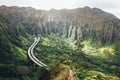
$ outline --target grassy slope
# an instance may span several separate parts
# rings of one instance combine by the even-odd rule
[[[3,51],[1,49],[2,53],[1,51],[0,53],[2,57],[0,59],[1,59],[0,68],[0,80],[34,80],[34,77],[38,78],[40,76],[34,76],[34,73],[35,75],[37,71],[36,70],[37,67],[34,66],[33,61],[32,63],[28,57],[27,52],[28,48],[33,42],[33,37],[29,35],[28,36],[27,38],[22,36],[19,36],[20,41],[21,40],[20,44],[21,42],[22,46],[19,46],[12,43],[7,39],[3,42],[5,42],[4,46],[0,46],[4,48]],[[3,37],[2,39],[4,39]],[[38,70],[39,72],[39,69]]]
[[[119,63],[119,57],[114,55],[118,54],[117,55],[119,54],[119,41],[116,48],[115,45],[104,45],[104,46],[99,43],[98,42],[99,46],[94,45],[96,44],[90,44],[92,43],[88,40],[83,42],[84,45],[83,52],[75,49],[77,49],[75,43],[76,41],[61,39],[55,35],[49,35],[51,36],[42,37],[42,38],[39,43],[35,49],[35,53],[36,57],[40,59],[43,62],[47,64],[49,69],[52,70],[52,73],[50,73],[50,76],[54,76],[55,75],[54,68],[57,68],[56,64],[57,65],[58,65],[62,64],[63,66],[62,70],[59,73],[58,71],[58,76],[52,78],[52,79],[63,78],[66,76],[62,75],[64,73],[68,74],[68,68],[71,68],[75,73],[76,78],[88,80],[87,79],[97,78],[101,77],[102,78],[107,79],[111,78],[111,80],[114,78],[118,78],[113,76],[120,76],[119,74],[120,70]],[[36,80],[40,75],[41,74],[42,76],[41,69],[37,68],[38,67],[33,66],[33,64],[29,59],[27,56],[27,51],[28,47],[32,44],[33,40],[33,38],[29,36],[28,39],[22,36],[20,36],[20,38],[22,42],[23,45],[22,48],[17,46],[13,45],[10,43],[13,47],[10,48],[14,55],[16,55],[16,61],[10,61],[10,64],[4,65],[6,64],[0,65],[0,69],[1,69],[5,68],[8,72],[5,73],[6,77],[0,77],[0,79],[11,80],[23,79],[24,80]],[[13,69],[19,73],[14,72],[12,73],[11,74],[11,69]],[[17,74],[16,78],[15,76],[8,77],[12,74]],[[97,73],[102,72],[102,75],[98,76],[99,74]],[[89,75],[90,72],[94,73],[92,74],[94,75]],[[92,54],[95,53],[96,53],[96,55]],[[45,74],[44,76],[41,77],[45,77]],[[47,79],[49,80],[51,78]],[[82,54],[85,53],[87,54]],[[103,55],[106,54],[108,55]],[[113,63],[115,63],[116,61],[116,64]],[[18,65],[13,65],[16,64]],[[66,66],[68,67],[63,67]],[[112,60],[113,58],[113,62]],[[2,74],[1,72],[0,74]],[[87,50],[84,50],[85,49]],[[14,53],[15,52],[17,53]],[[115,62],[114,61],[115,59]],[[12,67],[14,68],[11,68]]]
[[[67,66],[72,68],[76,73],[75,75],[78,77],[86,80],[90,78],[92,79],[93,76],[97,76],[95,77],[98,78],[100,77],[108,80],[110,77],[110,75],[113,75],[111,79],[114,78],[114,75],[120,76],[119,74],[120,70],[116,71],[118,69],[120,69],[120,67],[118,65],[114,64],[114,56],[117,54],[113,51],[116,49],[112,46],[114,45],[105,45],[95,46],[95,45],[90,43],[88,39],[88,41],[85,41],[81,44],[85,43],[83,44],[85,45],[83,49],[86,47],[87,47],[86,52],[89,52],[89,51],[96,52],[96,55],[93,55],[93,53],[89,53],[83,54],[85,51],[82,52],[74,49],[73,47],[75,46],[74,43],[74,42],[69,44],[71,45],[71,44],[73,45],[72,49],[69,45],[68,47],[68,41],[66,44],[66,41],[64,39],[60,40],[59,37],[53,36],[50,36],[46,37],[42,37],[42,39],[39,43],[36,49],[36,56],[42,61],[46,63],[49,67],[49,69],[53,69],[57,65],[64,64],[64,65],[68,64]],[[57,73],[59,74],[55,79],[57,78],[64,77],[65,76],[60,76],[62,75],[61,72]],[[87,72],[91,72],[89,71],[95,72],[94,74],[89,76],[87,73]],[[103,72],[101,73],[105,75],[103,76],[100,74],[102,76],[99,76],[95,74],[99,73],[99,72]],[[51,76],[55,75],[53,71],[53,74]],[[118,79],[117,77],[116,80]],[[66,69],[68,69],[67,67]],[[109,61],[110,60],[112,61]],[[64,73],[64,70],[63,72]]]

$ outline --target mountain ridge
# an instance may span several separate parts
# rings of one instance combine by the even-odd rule
[[[1,44],[0,51],[0,64],[4,64],[4,66],[0,65],[0,67],[1,71],[3,67],[7,68],[6,71],[11,69],[9,65],[15,66],[15,69],[17,69],[19,73],[15,73],[19,76],[26,76],[26,75],[30,77],[34,75],[32,72],[36,71],[35,66],[29,59],[27,55],[27,51],[29,46],[32,44],[33,40],[33,35],[41,35],[42,39],[39,44],[39,47],[37,48],[36,49],[38,53],[42,52],[44,54],[36,54],[42,56],[37,56],[41,58],[41,57],[45,58],[46,62],[50,63],[49,62],[49,59],[53,59],[53,63],[55,58],[61,56],[59,57],[66,61],[60,61],[66,64],[65,65],[65,66],[70,67],[69,65],[72,61],[72,59],[74,63],[78,67],[82,65],[82,67],[93,69],[97,67],[98,67],[98,71],[104,71],[105,69],[109,73],[115,74],[119,76],[119,70],[116,69],[120,69],[119,65],[119,59],[120,59],[119,55],[119,51],[120,29],[120,19],[113,15],[105,12],[100,9],[87,7],[74,9],[65,9],[57,10],[53,9],[48,11],[49,10],[39,10],[29,7],[18,7],[14,6],[10,7],[4,6],[0,6],[0,46]],[[105,54],[99,54],[108,57],[114,63],[110,64],[111,63],[106,61],[107,64],[103,64],[105,63],[104,58],[102,63],[102,57],[89,56],[85,54],[81,51],[81,48],[85,45],[81,45],[81,42],[87,40],[91,40],[92,43],[96,42],[97,48],[102,46],[104,47],[99,50],[102,50],[101,53],[107,53]],[[65,44],[71,44],[73,46],[74,46],[72,42],[77,42],[78,48],[78,49],[74,51],[68,48],[70,46],[68,45],[67,48]],[[110,52],[114,52],[112,54],[116,53],[114,54],[116,55],[109,55],[109,53],[106,49],[110,50]],[[114,45],[112,46],[112,50],[108,45],[106,48],[106,44]],[[64,41],[65,40],[67,41],[65,42],[61,42],[63,41],[57,42],[59,39]],[[104,70],[102,70],[99,68],[105,66]],[[49,36],[53,36],[50,41]],[[45,56],[44,55],[48,56],[48,58],[43,57]],[[71,58],[71,54],[72,55],[74,59]],[[80,57],[79,61],[78,61],[76,60]],[[55,53],[56,55],[52,54],[50,53]],[[112,67],[108,68],[109,64],[110,66]],[[58,61],[62,59],[57,59]],[[94,60],[96,60],[97,58],[98,62]],[[84,61],[82,62],[78,62],[80,61]],[[7,75],[11,75],[10,73]],[[26,70],[26,72],[23,71]],[[13,77],[15,77],[14,74]],[[44,51],[39,51],[42,50]],[[103,63],[102,65],[100,64]],[[90,65],[89,67],[87,66]]]
[[[51,32],[49,28],[52,27],[56,29],[57,28],[57,29],[61,26],[67,26],[62,28],[67,28],[70,29],[70,25],[73,26],[75,26],[80,29],[84,28],[85,31],[83,31],[83,35],[85,35],[82,37],[86,37],[86,34],[87,33],[90,32],[93,36],[93,31],[95,31],[95,34],[98,36],[104,34],[102,41],[109,40],[110,42],[112,41],[111,36],[113,33],[114,35],[113,31],[110,31],[106,30],[106,32],[101,33],[103,32],[99,31],[102,30],[104,31],[105,28],[104,27],[107,29],[111,28],[113,30],[110,25],[113,24],[113,28],[118,28],[115,26],[119,26],[118,22],[120,22],[120,20],[116,17],[113,15],[109,13],[107,13],[99,9],[93,8],[92,9],[88,7],[81,8],[68,10],[51,10],[47,11],[37,10],[33,8],[29,8],[9,7],[2,6],[6,9],[1,9],[3,13],[0,14],[5,16],[9,15],[12,15],[7,18],[13,17],[13,19],[15,18],[19,20],[19,22],[21,22],[20,17],[23,18],[24,18],[22,22],[25,21],[25,17],[27,21],[23,23],[27,23],[34,27],[33,25],[38,26],[38,29],[42,28],[40,29],[42,30],[41,33],[43,31],[47,34],[49,32]],[[118,33],[119,35],[119,30],[116,29],[114,32],[116,33],[114,34],[117,35],[118,37],[116,38],[120,38],[119,37]],[[82,31],[74,31],[75,30],[76,30],[74,27],[73,33],[74,32],[77,32],[79,35]],[[65,37],[70,37],[67,35],[72,33],[64,33],[66,34],[60,33],[61,34],[67,36]],[[98,32],[96,34],[96,30],[99,28]],[[107,37],[105,36],[109,34],[112,34]],[[56,28],[51,25],[57,26]],[[88,28],[83,27],[85,26],[88,27]],[[65,31],[68,32],[66,29]],[[29,23],[27,22],[28,20],[29,22]],[[46,25],[49,24],[49,26]],[[86,32],[85,34],[84,32],[86,31]],[[4,10],[6,11],[5,13]],[[107,40],[108,37],[109,39]],[[6,13],[6,15],[4,14]],[[14,13],[14,17],[13,15]],[[38,32],[40,33],[40,31]],[[78,34],[77,36],[79,36]],[[97,24],[99,25],[96,25]],[[62,29],[60,28],[63,31]]]

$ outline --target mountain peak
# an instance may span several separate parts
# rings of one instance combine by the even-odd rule
[[[84,6],[86,7],[83,7],[83,9],[92,9],[88,6]]]

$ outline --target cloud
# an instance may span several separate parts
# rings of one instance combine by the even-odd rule
[[[0,0],[0,5],[15,6],[21,6],[19,7],[24,6],[28,6],[30,4],[29,0]]]
[[[36,0],[30,0],[31,4],[31,6],[36,7],[34,8],[44,9],[48,9],[46,10],[53,8],[58,9],[67,8],[71,9],[69,8],[74,8],[76,1],[77,0],[38,0],[40,1]]]
[[[113,8],[120,7],[119,2],[120,4],[120,1],[118,0],[77,0],[76,4],[77,3],[76,7],[77,5],[78,7],[82,6],[86,6],[95,7],[108,8]]]

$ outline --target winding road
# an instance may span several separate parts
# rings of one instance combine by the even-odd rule
[[[35,47],[38,43],[40,39],[40,37],[34,37],[34,43],[29,47],[28,51],[28,55],[31,60],[36,64],[39,66],[43,67],[47,66],[47,65],[38,60],[35,56],[33,52],[33,51]]]

